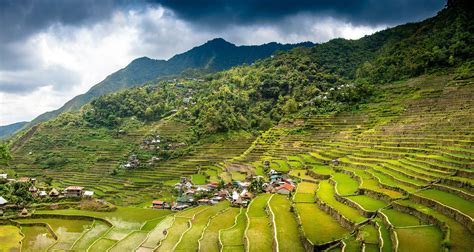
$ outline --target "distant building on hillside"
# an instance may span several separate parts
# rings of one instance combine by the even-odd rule
[[[79,186],[68,186],[64,191],[64,196],[67,197],[81,197],[83,193],[83,187]]]
[[[5,205],[9,202],[1,196],[0,197],[0,207],[6,206]]]

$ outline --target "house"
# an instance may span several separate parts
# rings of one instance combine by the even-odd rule
[[[0,174],[0,180],[3,180],[1,179],[5,180],[9,177],[8,176],[7,174]]]
[[[39,191],[38,190],[33,184],[32,186],[30,186],[28,190],[29,190],[30,193],[35,194]]]
[[[25,208],[23,208],[23,209],[20,213],[21,216],[27,216],[29,213],[27,209]]]
[[[203,199],[199,199],[198,202],[199,205],[210,205],[211,203],[212,202],[208,199],[204,198]]]
[[[48,194],[47,195],[46,191],[40,191],[38,195],[40,197],[46,197]]]
[[[254,196],[251,192],[245,191],[240,194],[240,195],[242,199],[247,200],[251,200]]]
[[[64,196],[67,197],[81,197],[83,193],[83,187],[79,186],[68,186],[64,191]]]
[[[244,201],[242,198],[238,198],[238,199],[231,202],[231,206],[238,207],[247,207],[248,203],[248,201]]]
[[[174,189],[177,190],[181,190],[183,186],[181,183],[177,183],[174,185]]]
[[[189,191],[188,189],[185,193],[184,191],[184,195],[188,196],[192,196],[197,192],[195,190],[191,189]]]
[[[152,207],[156,209],[164,209],[165,203],[164,201],[163,201],[156,200],[152,202]]]
[[[94,192],[92,191],[84,191],[83,196],[85,198],[92,198],[94,194]]]
[[[294,191],[295,188],[296,187],[288,183],[286,183],[282,185],[275,188],[276,193],[280,194],[284,194],[287,195]]]
[[[219,202],[224,200],[224,198],[222,197],[217,196],[212,198],[210,203],[213,204],[217,204]]]
[[[4,206],[9,202],[1,196],[0,197],[0,207]]]
[[[22,183],[26,183],[31,182],[31,178],[27,177],[22,177],[18,179],[17,178],[17,182]]]
[[[186,204],[188,205],[193,203],[194,201],[194,199],[193,198],[189,196],[184,195],[182,196],[177,198],[176,203],[177,201],[177,205],[181,205]]]
[[[49,192],[49,196],[52,197],[58,197],[60,194],[58,190],[54,188]]]

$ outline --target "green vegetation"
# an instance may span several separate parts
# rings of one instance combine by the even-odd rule
[[[265,209],[268,207],[268,203],[272,196],[273,195],[267,194],[261,194],[254,199],[251,203],[247,209],[248,222],[246,231],[245,236],[248,241],[247,245],[250,250],[259,251],[266,251],[271,250],[272,246],[273,238],[273,232],[271,226],[272,221],[270,217],[267,213]]]
[[[314,244],[323,244],[330,241],[342,238],[348,234],[348,231],[342,227],[339,223],[315,204],[298,203],[296,206],[296,210],[301,221],[304,232],[306,237]]]
[[[74,185],[84,186],[98,197],[118,205],[116,211],[104,212],[78,210],[84,203],[71,202],[68,210],[35,210],[34,214],[57,214],[67,216],[92,216],[100,219],[91,221],[44,217],[18,219],[21,224],[32,222],[49,224],[58,236],[56,241],[45,227],[20,225],[24,237],[21,250],[25,251],[73,249],[95,251],[115,250],[164,251],[178,250],[227,251],[271,251],[276,245],[282,250],[303,250],[298,228],[315,247],[337,239],[341,245],[329,251],[360,251],[364,245],[366,251],[392,251],[395,245],[391,240],[391,232],[397,233],[400,251],[433,251],[448,248],[452,251],[466,251],[473,247],[472,225],[454,217],[454,210],[473,218],[473,114],[474,88],[472,76],[472,13],[463,0],[453,1],[434,18],[385,30],[358,40],[337,39],[317,46],[276,53],[271,58],[194,79],[179,76],[172,80],[154,80],[145,85],[96,98],[79,111],[66,113],[23,132],[10,142],[11,161],[6,146],[0,147],[1,170],[13,178],[28,176],[38,178],[37,186],[46,190]],[[279,171],[297,183],[297,189],[289,197],[259,192],[246,209],[229,208],[227,201],[216,205],[196,206],[182,212],[148,209],[152,200],[174,201],[182,193],[172,187],[184,176],[197,185],[216,181],[222,188],[227,182],[231,193],[236,187],[232,180],[245,180],[248,175],[258,175],[268,184],[270,168]],[[28,190],[30,184],[1,181],[0,192],[9,202],[32,211],[36,203],[51,203],[34,198]],[[358,206],[369,212],[380,211],[380,215],[369,218]],[[6,215],[15,215],[17,210],[7,210]],[[448,206],[435,208],[434,201]],[[416,195],[427,199],[418,202]]]
[[[276,236],[278,243],[278,247],[280,251],[305,251],[304,247],[299,238],[297,221],[296,221],[291,204],[287,197],[282,195],[276,195],[270,200],[269,205],[274,215],[273,226],[274,224],[276,232]]]
[[[17,227],[8,225],[0,225],[0,250],[5,251],[13,251],[18,250],[20,249],[20,245],[19,241],[21,240],[20,230]]]

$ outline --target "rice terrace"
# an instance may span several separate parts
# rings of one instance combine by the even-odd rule
[[[136,251],[140,252],[165,251],[385,251],[474,251],[474,10],[468,0],[449,0],[430,16],[389,25],[353,39],[331,37],[327,42],[270,43],[257,46],[237,46],[219,37],[165,60],[137,58],[84,93],[69,100],[63,107],[43,114],[28,122],[0,127],[0,251]],[[11,14],[28,6],[30,13],[17,12],[33,20],[35,11],[48,9],[57,24],[42,31],[46,41],[50,32],[64,34],[75,26],[82,27],[81,35],[110,27],[100,22],[139,22],[141,15],[162,15],[143,22],[161,21],[156,25],[171,25],[161,19],[173,18],[171,34],[199,27],[214,32],[241,25],[287,22],[300,2],[275,1],[275,6],[263,11],[252,3],[234,4],[213,3],[220,12],[236,12],[229,21],[205,7],[208,16],[204,18],[175,3],[134,1],[122,6],[116,0],[107,5],[98,1],[89,2],[99,11],[106,7],[118,8],[103,20],[87,19],[76,24],[55,12],[76,2],[75,8],[82,8],[81,1],[6,1],[0,4],[0,20],[8,21]],[[0,106],[6,105],[10,77],[15,76],[1,64],[0,73]],[[316,8],[297,18],[320,15],[326,6],[304,3],[304,10]],[[9,108],[0,110],[0,124],[9,121]],[[272,20],[288,7],[288,19]],[[263,21],[246,12],[255,7]],[[17,27],[32,30],[25,18]],[[1,37],[15,35],[14,29],[5,29]],[[93,30],[88,30],[89,22],[98,22]],[[387,1],[387,6],[398,6],[395,1]],[[182,28],[192,21],[196,26]]]

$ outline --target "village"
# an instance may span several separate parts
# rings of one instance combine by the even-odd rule
[[[290,198],[296,187],[296,181],[289,177],[289,175],[276,171],[272,169],[267,173],[269,180],[262,176],[247,176],[244,181],[234,181],[227,183],[222,183],[213,182],[202,185],[193,184],[191,180],[185,177],[181,177],[180,181],[174,185],[174,189],[178,196],[174,202],[168,202],[161,200],[156,200],[152,201],[152,208],[157,209],[169,209],[177,211],[186,209],[193,206],[200,205],[214,205],[225,200],[229,201],[231,206],[236,207],[247,207],[252,199],[259,193],[266,193],[288,195]],[[269,161],[264,161],[264,166],[269,167]]]
[[[2,173],[0,176],[0,185],[4,187],[7,186],[12,186],[14,189],[16,194],[21,194],[21,196],[15,195],[10,195],[17,200],[13,201],[7,200],[8,196],[0,194],[0,216],[4,215],[4,210],[8,209],[12,210],[21,208],[20,215],[28,215],[28,211],[26,207],[31,205],[31,203],[55,203],[67,200],[93,199],[94,191],[84,190],[83,186],[73,186],[75,185],[68,186],[62,190],[57,187],[49,186],[45,184],[39,185],[36,178],[25,177],[15,178],[9,178],[7,173]],[[23,189],[27,192],[22,192]]]

